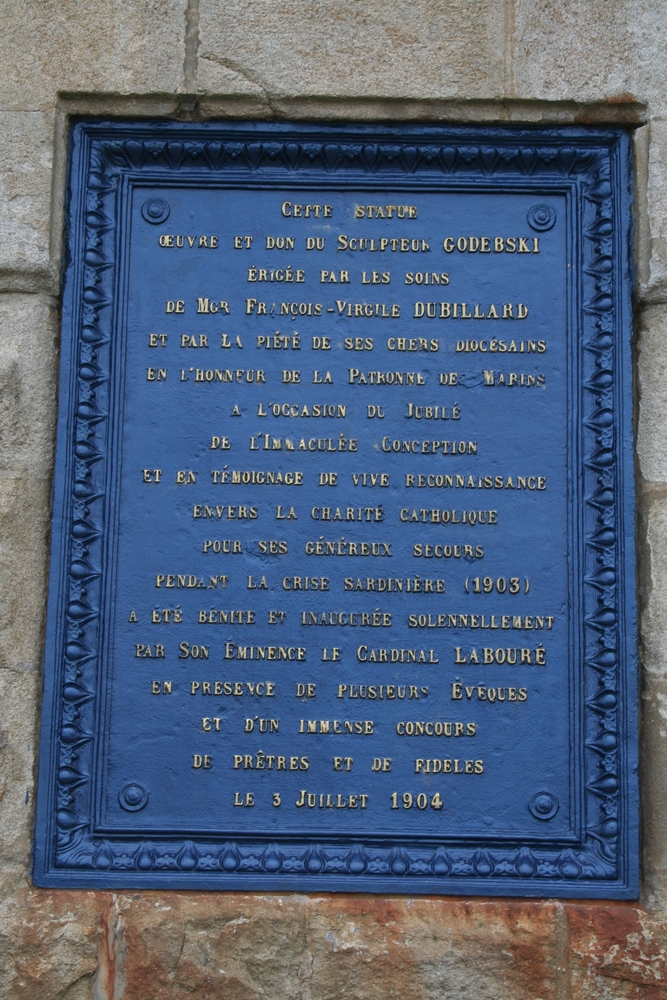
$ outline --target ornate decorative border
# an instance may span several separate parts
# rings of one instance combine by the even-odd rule
[[[425,127],[135,124],[119,123],[79,123],[73,130],[69,188],[70,206],[54,527],[36,849],[35,882],[45,886],[312,889],[632,898],[637,894],[636,651],[629,274],[628,251],[630,191],[629,143],[621,132],[578,129],[543,131]],[[568,184],[575,197],[573,248],[579,266],[572,318],[576,332],[572,371],[577,378],[571,428],[582,428],[574,452],[584,492],[574,532],[583,545],[580,640],[573,636],[573,648],[583,647],[583,658],[574,705],[580,712],[585,745],[571,748],[583,767],[582,836],[577,847],[387,846],[382,843],[268,843],[252,837],[242,841],[103,839],[91,832],[95,732],[104,709],[97,681],[103,629],[105,543],[110,486],[107,463],[114,373],[113,338],[119,265],[121,185],[125,179],[207,184],[223,177],[253,184],[290,176],[304,183],[408,180],[441,185],[450,178],[473,186],[502,181],[541,191]]]

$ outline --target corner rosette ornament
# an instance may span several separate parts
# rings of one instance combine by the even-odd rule
[[[141,213],[144,220],[151,224],[156,225],[166,221],[170,213],[170,206],[164,199],[158,198],[153,198],[144,202],[141,209]]]
[[[557,797],[550,792],[542,791],[533,795],[529,802],[529,810],[536,819],[543,821],[547,821],[553,818],[559,810],[559,803]]]
[[[556,219],[556,214],[553,208],[546,204],[542,203],[533,206],[527,213],[527,220],[532,229],[539,232],[544,232],[549,230],[554,226]]]
[[[149,794],[146,788],[141,784],[137,782],[132,782],[125,785],[118,794],[119,803],[124,810],[131,812],[139,811],[145,807],[149,798]]]

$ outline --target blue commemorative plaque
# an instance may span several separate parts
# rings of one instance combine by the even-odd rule
[[[630,898],[637,893],[636,662],[630,267],[631,169],[628,140],[621,131],[470,129],[420,127],[97,122],[77,124],[72,132],[54,512],[34,881],[44,886],[217,888]]]

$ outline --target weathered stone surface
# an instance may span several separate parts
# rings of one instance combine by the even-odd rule
[[[32,825],[41,677],[42,634],[45,604],[55,403],[57,322],[54,308],[48,299],[34,295],[9,295],[0,296],[0,596],[0,836],[0,868],[2,872],[0,924],[5,935],[13,936],[18,918],[12,899],[16,886],[27,883],[31,867]],[[29,965],[28,953],[15,959]],[[0,996],[4,989],[0,971]],[[0,948],[7,943],[0,934]]]
[[[113,901],[109,894],[79,893],[40,893],[23,886],[8,893],[5,883],[0,896],[0,996],[14,1000],[112,1000],[113,993],[93,995],[93,978],[99,963],[101,940],[102,916]]]
[[[644,870],[647,898],[652,904],[664,906],[667,899],[667,831],[664,817],[667,812],[667,605],[664,598],[667,588],[667,491],[650,487],[645,490],[643,509],[640,524],[645,536],[646,579],[642,580],[641,650],[643,664],[641,693],[642,725],[642,815],[644,838]]]
[[[657,918],[631,905],[608,906],[600,904],[578,905],[566,905],[568,944],[568,992],[563,995],[574,1000],[663,1000],[667,995],[666,933],[664,919]]]
[[[58,323],[55,306],[48,298],[35,295],[8,294],[0,296],[0,470],[9,470],[45,477],[49,476],[55,436],[54,420],[58,357],[57,353]]]
[[[0,610],[0,669],[31,672],[39,669],[42,653],[42,635],[45,609],[48,544],[50,524],[50,480],[48,476],[39,477],[2,471],[0,490],[0,590],[3,594]],[[27,724],[37,715],[39,693],[35,692],[36,700],[25,704],[24,711]]]
[[[17,887],[0,901],[0,994],[4,1000],[224,1000],[316,998],[323,1000],[401,1000],[413,996],[423,1000],[599,1000],[663,1000],[667,995],[667,937],[664,920],[632,904],[532,902],[353,896],[276,896],[227,894],[50,892]]]
[[[474,963],[474,996],[480,1000],[495,1000],[500,995],[518,1000],[554,997],[554,932],[556,907],[548,902],[538,908],[531,903],[392,898],[376,899],[349,896],[327,898],[323,904],[308,903],[308,961],[312,971],[311,994],[330,1000],[343,995],[357,999],[406,998],[416,990],[425,997],[452,998],[465,996],[471,984],[471,971]]]
[[[18,272],[47,272],[50,267],[49,241],[50,237],[51,196],[54,132],[54,117],[53,113],[6,111],[0,113],[0,132],[2,139],[0,146],[0,282],[4,274],[14,275]]]
[[[71,0],[28,0],[10,7],[0,35],[0,107],[10,110],[34,110],[52,107],[59,93],[114,94],[147,93],[177,93],[182,89],[185,48],[185,19],[186,3],[182,0],[89,0],[84,4]]]
[[[37,715],[34,710],[41,691],[41,677],[35,672],[29,673],[3,669],[0,673],[0,760],[0,856],[2,864],[19,864],[29,868],[31,861],[31,825],[33,800],[33,771],[37,742]]]
[[[641,474],[647,481],[655,483],[667,483],[667,453],[662,445],[667,431],[667,305],[646,306],[639,318],[637,347],[639,386],[639,415],[637,448]]]
[[[240,70],[235,70],[220,60],[212,52],[198,60],[197,82],[200,98],[205,95],[225,95],[225,104],[230,110],[234,109],[239,116],[257,116],[263,118],[272,116],[270,102],[262,85]]]
[[[649,216],[650,252],[649,272],[643,294],[650,301],[667,301],[667,122],[663,120],[651,121],[647,186],[646,197]]]
[[[662,116],[667,108],[667,65],[665,61],[667,34],[664,6],[651,0],[570,0],[566,3],[555,0],[518,0],[511,4],[512,66],[507,96],[531,100],[595,102],[602,101],[619,103],[637,101],[650,105],[651,115]]]
[[[57,331],[55,310],[48,300],[37,295],[16,295],[0,296],[0,593],[4,595],[0,607],[0,670],[35,671],[39,668],[44,614],[50,514],[51,466],[54,442]],[[23,707],[25,723],[30,731],[38,709],[39,691],[34,691]]]
[[[645,289],[649,280],[651,269],[651,232],[648,195],[649,157],[651,153],[650,134],[650,124],[635,128],[632,135],[634,177],[634,235],[633,246],[635,262],[636,302],[645,301]]]
[[[481,0],[474,4],[456,0],[436,5],[426,0],[398,0],[348,5],[326,0],[304,5],[296,0],[264,0],[251,4],[238,0],[221,5],[214,0],[200,0],[200,65],[214,64],[246,79],[249,85],[259,89],[268,106],[277,108],[294,97],[331,96],[358,99],[369,95],[402,99],[456,97],[468,100],[499,95],[503,91],[505,70],[503,6],[491,0]],[[215,79],[208,68],[201,74],[200,85],[206,92]]]

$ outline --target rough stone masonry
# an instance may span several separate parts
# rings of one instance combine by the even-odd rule
[[[663,0],[292,0],[87,0],[26,0],[4,5],[0,39],[0,364],[0,996],[5,1000],[147,1000],[403,998],[498,1000],[656,1000],[667,996],[667,122],[667,3]],[[32,888],[30,873],[53,453],[64,183],[69,123],[78,115],[127,117],[218,118],[623,125],[633,133],[636,165],[636,397],[641,669],[642,896],[637,904],[396,897],[46,891]]]

